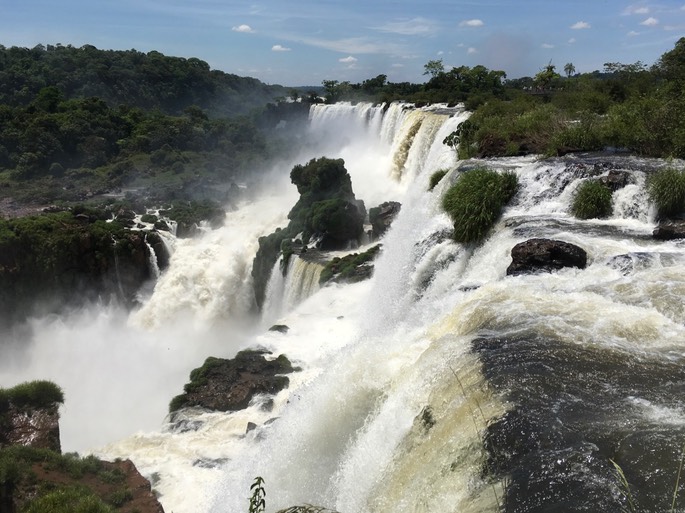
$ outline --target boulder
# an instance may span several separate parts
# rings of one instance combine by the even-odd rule
[[[659,222],[659,223],[653,232],[653,238],[659,240],[671,240],[685,238],[685,220],[679,219],[671,220],[673,219],[666,219]]]
[[[557,240],[543,239],[531,239],[518,244],[511,249],[512,262],[507,269],[507,275],[515,275],[539,272],[550,272],[566,267],[575,267],[583,269],[587,266],[587,253],[581,248],[573,244]]]
[[[401,204],[398,202],[390,201],[382,203],[382,204],[369,210],[369,221],[372,227],[372,239],[375,240],[382,236],[386,232],[401,209]]]
[[[170,405],[170,412],[186,407],[200,407],[216,411],[234,411],[246,408],[254,397],[259,394],[275,394],[289,386],[289,378],[283,375],[295,371],[290,362],[284,354],[273,360],[266,359],[264,355],[270,353],[262,351],[246,350],[238,353],[234,359],[227,359],[208,357],[202,367],[194,369],[190,375],[190,382],[184,386],[184,393],[174,398]]]

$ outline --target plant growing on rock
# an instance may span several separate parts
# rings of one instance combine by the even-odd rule
[[[605,218],[612,214],[612,193],[610,189],[599,182],[595,180],[589,180],[582,183],[578,188],[575,193],[571,207],[571,211],[574,216],[580,219]]]
[[[442,179],[448,172],[448,170],[446,169],[442,169],[433,173],[430,178],[429,182],[429,186],[428,191],[432,191],[435,187]]]
[[[512,199],[518,188],[518,177],[512,173],[499,173],[493,170],[485,168],[478,168],[463,173],[454,185],[445,194],[442,204],[444,209],[453,221],[454,227],[453,237],[455,241],[463,243],[476,242],[482,240],[500,216],[505,205]]]
[[[648,178],[647,185],[647,190],[650,202],[654,204],[656,208],[658,218],[666,218],[675,216],[685,211],[685,171],[670,167],[659,171]]]

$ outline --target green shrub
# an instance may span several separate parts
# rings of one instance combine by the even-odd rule
[[[432,191],[435,187],[442,179],[448,172],[449,170],[445,169],[441,169],[433,173],[430,178],[428,191]]]
[[[64,396],[63,392],[59,386],[49,381],[37,380],[20,384],[10,389],[0,389],[0,404],[9,402],[18,408],[44,408],[64,403]]]
[[[665,218],[680,214],[685,210],[685,171],[672,168],[666,168],[655,173],[648,178],[647,185],[647,189],[649,198],[656,208],[658,218]]]
[[[443,198],[443,208],[448,213],[454,224],[453,238],[458,242],[466,243],[479,241],[485,236],[500,216],[503,208],[513,197],[518,187],[518,179],[514,173],[501,173],[485,168],[478,168],[463,173],[454,185],[448,190]]]
[[[48,493],[34,500],[24,509],[25,513],[113,513],[115,510],[89,491],[85,489],[75,487],[58,489]]]
[[[595,180],[589,180],[582,183],[578,188],[575,193],[571,207],[571,211],[574,216],[580,219],[587,219],[608,217],[612,212],[612,193],[610,189],[599,182]]]

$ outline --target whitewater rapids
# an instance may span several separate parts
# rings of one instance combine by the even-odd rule
[[[25,371],[12,374],[13,380],[38,372],[64,386],[68,402],[63,413],[66,446],[111,458],[131,458],[156,489],[166,510],[177,513],[246,512],[250,486],[256,475],[265,478],[268,512],[307,502],[346,513],[369,512],[617,511],[627,506],[627,493],[611,461],[620,464],[641,511],[668,511],[685,432],[685,409],[682,404],[685,346],[685,248],[681,241],[657,242],[650,237],[655,224],[645,193],[646,175],[667,163],[615,157],[521,158],[460,162],[442,141],[467,115],[460,110],[342,104],[311,107],[310,126],[322,141],[309,156],[344,157],[356,196],[370,207],[389,200],[401,201],[403,207],[386,236],[371,279],[359,284],[318,286],[313,275],[321,270],[294,260],[285,278],[271,277],[263,319],[250,317],[249,268],[257,237],[285,224],[285,215],[296,199],[291,191],[249,204],[230,215],[225,227],[179,243],[167,269],[142,307],[127,318],[104,310],[73,318],[36,321],[36,334],[51,329],[52,336],[35,336],[33,355],[24,355]],[[166,401],[181,391],[189,370],[211,355],[229,357],[247,346],[286,355],[301,371],[290,375],[290,387],[277,395],[270,410],[259,400],[246,410],[229,414],[188,411],[166,423],[158,392],[167,391]],[[450,221],[440,207],[442,194],[464,171],[479,164],[516,173],[522,186],[489,237],[480,246],[464,246],[449,240]],[[134,424],[140,412],[84,414],[72,414],[73,409],[92,408],[93,397],[79,397],[77,383],[88,383],[89,371],[112,377],[106,358],[101,367],[80,356],[113,351],[132,355],[122,361],[127,394],[146,395],[145,382],[159,383],[157,392],[140,400],[158,421]],[[589,252],[588,267],[547,274],[506,277],[512,246],[534,236],[572,242]],[[569,214],[573,193],[580,183],[613,168],[629,172],[629,185],[613,193],[614,212],[607,220],[578,221]],[[65,339],[58,352],[78,358],[63,368],[81,369],[81,379],[71,381],[49,363],[54,356],[47,344],[56,334]],[[119,415],[135,418],[116,434],[104,430]],[[450,171],[433,191],[428,191],[429,176],[440,168]],[[98,345],[78,342],[69,350],[69,338],[87,330]],[[289,326],[287,334],[266,331],[271,322]],[[82,433],[91,430],[105,434],[81,444]],[[127,374],[127,366],[144,367],[148,375]],[[116,387],[108,381],[101,388],[117,398]]]

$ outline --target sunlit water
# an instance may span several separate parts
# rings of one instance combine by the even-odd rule
[[[114,308],[92,307],[65,317],[35,320],[28,351],[1,358],[2,385],[37,377],[53,379],[65,389],[67,401],[61,413],[64,449],[93,452],[106,458],[129,457],[153,483],[167,512],[184,513],[246,511],[251,481],[261,475],[266,481],[268,511],[308,502],[346,512],[551,511],[618,511],[626,506],[627,494],[610,459],[620,464],[642,511],[668,511],[685,432],[684,382],[685,254],[682,242],[656,242],[650,237],[654,224],[645,194],[645,175],[664,162],[606,158],[614,167],[630,170],[630,185],[614,193],[614,213],[607,220],[577,221],[568,212],[573,193],[593,168],[591,159],[505,159],[457,164],[453,151],[441,142],[466,117],[462,112],[344,104],[313,107],[309,123],[322,144],[304,157],[344,157],[355,192],[370,207],[391,199],[402,202],[402,210],[384,239],[372,279],[358,284],[317,286],[319,267],[293,258],[284,277],[277,263],[268,287],[264,314],[253,315],[250,268],[258,237],[286,224],[285,215],[297,197],[285,186],[230,213],[224,227],[175,244],[171,263],[144,304],[129,315]],[[248,409],[230,414],[184,411],[170,423],[164,416],[169,399],[181,391],[189,371],[210,355],[228,357],[248,346],[286,355],[301,370],[290,375],[290,387],[278,394],[270,410],[260,398]],[[516,172],[522,187],[487,240],[477,247],[458,245],[449,239],[450,220],[441,210],[440,197],[464,169],[475,164]],[[506,277],[512,246],[531,237],[555,238],[579,245],[588,252],[588,267],[547,274]],[[432,192],[427,191],[429,175],[440,168],[452,170]],[[271,322],[289,326],[287,333],[266,331]],[[290,163],[279,172],[287,178]],[[247,433],[248,421],[258,426]]]

